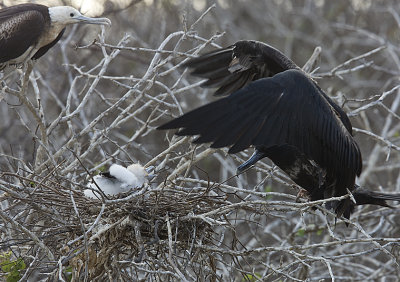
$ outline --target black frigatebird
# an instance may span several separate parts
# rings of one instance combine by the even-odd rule
[[[352,135],[352,126],[346,113],[328,97],[313,79],[280,51],[266,44],[255,41],[240,41],[230,46],[189,60],[185,65],[192,70],[192,75],[207,79],[202,86],[217,88],[215,95],[230,95],[198,108],[162,125],[157,129],[172,129],[181,128],[176,134],[181,136],[200,135],[193,142],[197,144],[211,142],[211,148],[230,147],[229,153],[237,153],[251,146],[255,146],[255,151],[249,160],[238,167],[239,174],[263,158],[268,157],[279,167],[297,184],[306,190],[309,197],[312,201],[347,195],[350,190],[356,203],[349,198],[340,201],[328,202],[328,207],[334,209],[337,215],[349,218],[356,204],[371,204],[388,206],[385,200],[400,200],[400,194],[387,194],[368,191],[355,185],[355,178],[360,175],[362,168],[362,159],[359,147]]]
[[[43,55],[60,40],[68,24],[81,23],[106,25],[110,25],[111,21],[106,18],[91,18],[83,16],[79,11],[74,8],[68,6],[48,7],[43,5],[27,3],[4,8],[0,10],[0,69],[6,67],[4,66],[24,63],[30,59],[38,59]]]

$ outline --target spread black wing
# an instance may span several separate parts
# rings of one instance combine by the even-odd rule
[[[194,143],[203,143],[212,142],[211,147],[217,148],[230,146],[229,153],[236,153],[247,148],[252,145],[268,148],[273,146],[288,145],[294,146],[308,158],[317,162],[319,166],[334,174],[340,171],[346,171],[354,183],[355,174],[360,174],[362,165],[360,152],[358,146],[342,122],[336,111],[319,91],[315,84],[301,70],[287,70],[272,77],[258,80],[229,96],[196,109],[161,126],[157,129],[164,129],[183,128],[176,134],[181,135],[199,135]]]
[[[195,143],[211,142],[211,148],[230,147],[229,152],[235,153],[245,149],[251,145],[255,145],[261,156],[267,156],[291,176],[292,168],[297,169],[294,181],[306,189],[314,200],[334,196],[346,195],[348,189],[352,191],[357,205],[372,204],[390,207],[385,201],[390,200],[400,201],[400,194],[388,194],[369,191],[354,185],[355,176],[361,174],[362,164],[360,149],[352,137],[352,126],[345,112],[329,98],[315,82],[300,70],[298,66],[273,47],[259,42],[251,41],[240,41],[226,48],[212,52],[190,60],[185,65],[192,69],[192,75],[207,79],[203,86],[217,88],[216,95],[231,95],[215,102],[206,105],[192,111],[159,127],[158,129],[169,129],[180,128],[177,135],[199,135]],[[340,202],[330,203],[339,216],[343,214],[348,219],[356,204],[347,199]]]
[[[296,64],[277,49],[267,44],[261,42],[242,40],[228,47],[205,54],[197,58],[193,58],[183,65],[191,69],[191,74],[198,77],[207,79],[201,87],[218,88],[214,94],[215,96],[228,95],[240,89],[251,82],[262,78],[271,77],[281,72],[291,69],[300,69]],[[335,109],[344,125],[351,134],[352,126],[345,112],[337,105],[315,84],[329,104]]]
[[[35,44],[46,27],[46,17],[48,16],[47,7],[42,5],[30,4],[23,4],[5,8],[0,10],[0,63],[4,63],[20,56],[31,46]]]
[[[252,81],[266,77],[270,77],[276,74],[289,69],[300,69],[297,65],[278,50],[271,46],[258,41],[240,41],[226,48],[215,51],[190,60],[184,65],[192,69],[191,75],[209,79],[201,86],[208,87],[218,88],[214,95],[226,95],[230,94],[246,85]]]

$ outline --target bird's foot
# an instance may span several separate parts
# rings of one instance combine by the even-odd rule
[[[298,193],[296,197],[296,202],[300,202],[299,201],[300,198],[304,198],[308,200],[309,200],[309,194],[307,190],[302,188],[301,188]]]

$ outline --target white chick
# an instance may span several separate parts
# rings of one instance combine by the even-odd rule
[[[117,164],[112,164],[108,172],[101,173],[93,177],[93,180],[97,183],[95,184],[92,182],[87,185],[87,187],[92,189],[86,189],[84,192],[85,196],[91,198],[101,198],[100,193],[96,191],[98,191],[98,187],[107,195],[116,195],[120,193],[127,192],[132,189],[142,187],[144,183],[148,183],[148,174],[145,168],[138,164],[133,164],[126,168],[122,166]]]

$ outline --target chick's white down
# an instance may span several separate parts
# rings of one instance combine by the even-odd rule
[[[86,189],[84,192],[85,196],[92,198],[100,198],[100,193],[96,191],[98,191],[98,187],[107,195],[116,195],[120,193],[127,192],[132,189],[142,187],[144,183],[148,183],[148,174],[144,167],[138,164],[132,164],[126,168],[118,164],[114,164],[110,166],[109,172],[112,177],[111,178],[104,175],[97,175],[92,178],[96,183],[96,184],[92,182],[87,185],[87,187],[92,189]]]

